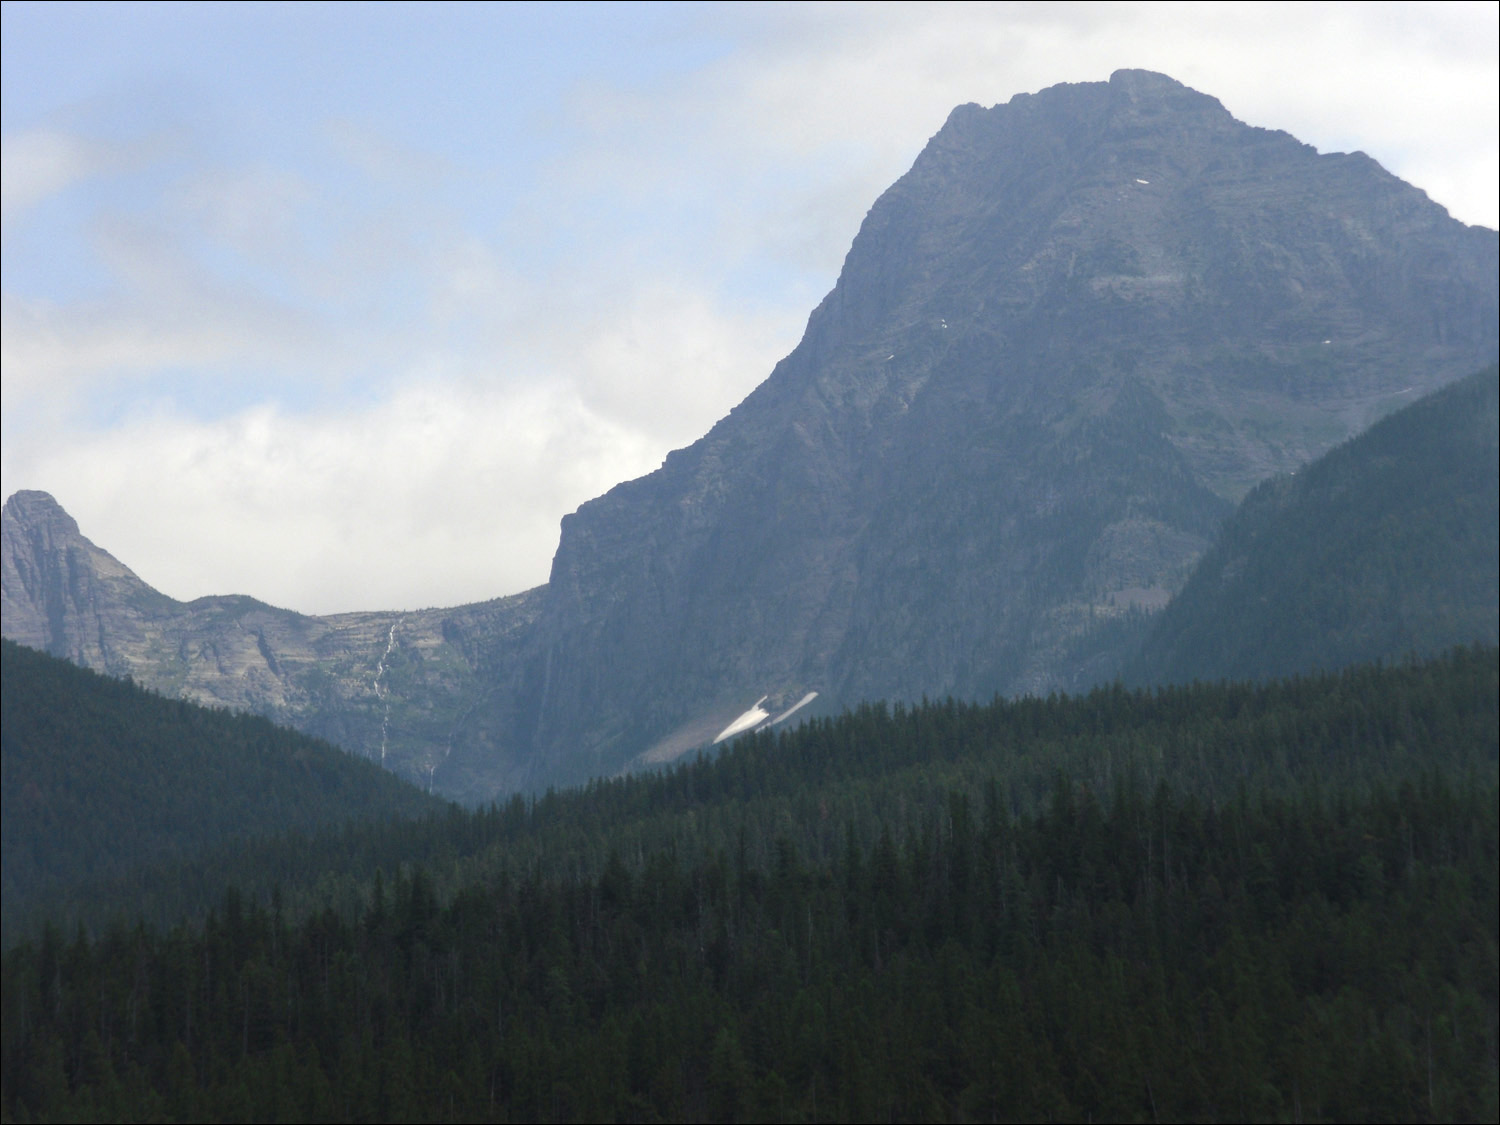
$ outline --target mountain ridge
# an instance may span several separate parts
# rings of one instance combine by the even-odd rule
[[[306,639],[297,688],[261,700],[297,724],[383,759],[449,793],[472,798],[581,780],[704,745],[761,697],[773,715],[814,690],[825,708],[872,698],[976,697],[1081,688],[1119,659],[1102,625],[1161,607],[1181,586],[1233,507],[1257,482],[1300,466],[1406,401],[1484,366],[1500,346],[1496,233],[1466,226],[1364,155],[1320,154],[1286,134],[1239,123],[1216,100],[1159,74],[1121,70],[1107,82],[1058,86],[987,109],[961,105],[865,218],[834,288],[813,311],[794,351],[700,440],[566,516],[547,585],[461,610],[301,620]],[[255,669],[270,669],[270,626],[246,616],[223,628],[260,629]],[[341,663],[329,682],[317,672],[323,659]],[[179,652],[161,667],[199,659]]]

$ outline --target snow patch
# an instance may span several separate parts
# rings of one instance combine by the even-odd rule
[[[771,720],[771,725],[776,725],[784,721],[794,713],[811,702],[820,694],[816,691],[812,691],[807,693],[795,704]]]
[[[761,706],[768,697],[763,695],[751,708],[743,713],[714,738],[713,743],[717,744],[735,735],[751,729],[770,717],[770,713]]]

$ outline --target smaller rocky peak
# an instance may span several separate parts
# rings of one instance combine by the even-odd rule
[[[1207,98],[1168,75],[1143,69],[1121,68],[1112,73],[1108,81],[1112,88],[1137,98],[1148,97],[1162,98],[1175,96],[1185,92],[1199,98]]]
[[[1123,69],[1113,72],[1108,81],[1109,90],[1116,100],[1125,99],[1134,104],[1174,110],[1193,109],[1228,115],[1227,111],[1217,98],[1194,89],[1164,74],[1140,69]]]
[[[43,491],[26,490],[12,494],[0,511],[0,583],[6,608],[5,635],[29,643],[35,642],[18,636],[20,605],[29,602],[38,606],[64,598],[77,598],[82,590],[97,582],[119,583],[121,590],[142,590],[155,594],[132,570],[83,535],[75,519],[49,494]]]
[[[129,568],[83,535],[75,521],[50,494],[31,490],[16,493],[4,504],[0,545],[0,628],[6,638],[111,674],[124,674],[134,667],[123,654],[141,638],[145,617],[175,607],[176,603],[148,586]]]
[[[962,132],[981,123],[989,111],[978,103],[970,102],[956,106],[950,113],[938,135],[948,132]]]
[[[1115,134],[1170,133],[1195,136],[1201,140],[1212,134],[1248,128],[1234,117],[1218,99],[1191,88],[1163,74],[1144,70],[1117,70],[1108,81],[1110,133]]]
[[[26,531],[45,530],[53,537],[73,537],[81,534],[77,523],[49,493],[37,490],[21,490],[13,494],[3,505],[3,517],[6,528]]]

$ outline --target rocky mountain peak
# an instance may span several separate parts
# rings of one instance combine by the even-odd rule
[[[130,569],[82,535],[75,519],[46,491],[18,491],[5,502],[0,519],[0,593],[7,637],[90,667],[121,673],[130,671],[118,654],[121,625],[130,633],[129,616],[120,614],[121,605],[153,606],[173,603],[147,586]]]
[[[813,313],[801,343],[745,402],[657,473],[615,489],[565,520],[538,635],[534,736],[540,754],[575,753],[583,775],[607,763],[610,746],[685,730],[735,699],[819,689],[835,699],[1047,690],[1089,682],[1085,632],[1132,607],[1157,608],[1176,590],[1234,502],[1259,480],[1298,467],[1406,400],[1486,364],[1497,348],[1496,234],[1461,224],[1366,156],[1322,155],[1289,135],[1240,123],[1215,99],[1153,72],[1124,70],[1104,82],[1062,85],[988,108],[959,106],[901,179],[872,205],[830,294]]]
[[[1206,120],[1222,120],[1225,124],[1234,121],[1217,98],[1193,89],[1165,74],[1142,69],[1121,68],[1112,73],[1107,83],[1111,103],[1115,106],[1127,105],[1133,110],[1143,110],[1148,116],[1161,117],[1199,114]],[[1059,91],[1069,89],[1065,84],[1050,89]]]
[[[17,534],[34,529],[55,536],[79,536],[79,529],[77,523],[48,492],[34,490],[21,490],[13,494],[4,504],[6,535]]]

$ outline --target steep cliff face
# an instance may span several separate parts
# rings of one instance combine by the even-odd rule
[[[5,635],[199,699],[255,708],[376,757],[452,795],[482,799],[510,789],[577,781],[701,746],[749,711],[775,717],[816,691],[818,705],[948,694],[974,696],[1081,687],[1114,673],[1138,631],[1122,626],[1132,609],[1158,610],[1178,590],[1234,505],[1257,482],[1305,463],[1403,404],[1491,362],[1500,346],[1497,233],[1465,226],[1364,155],[1320,155],[1290,136],[1238,123],[1218,102],[1160,75],[1125,70],[1107,82],[1057,87],[988,109],[963,105],[869,212],[834,289],[812,314],[800,345],[702,440],[567,517],[547,588],[459,610],[306,618],[244,599],[165,600],[28,498],[13,557],[7,504]]]
[[[7,500],[0,530],[0,606],[3,610],[4,635],[22,644],[61,656],[81,665],[120,676],[132,671],[131,655],[144,643],[148,621],[173,612],[177,604],[149,587],[127,567],[83,536],[76,522],[47,493],[22,490]]]
[[[1085,684],[1104,658],[1089,637],[1130,606],[1159,608],[1181,584],[1224,516],[1253,483],[1310,459],[1405,401],[1487,362],[1497,349],[1496,233],[1467,227],[1362,154],[1322,156],[1291,137],[1238,123],[1216,101],[1157,74],[1121,71],[1106,83],[1058,87],[990,109],[959,107],[905,176],[872,207],[833,291],[812,315],[803,341],[756,391],[698,443],[567,517],[547,592],[530,684],[535,759],[574,777],[617,766],[630,746],[688,744],[766,692],[776,702],[816,689],[837,699],[1034,691]]]

